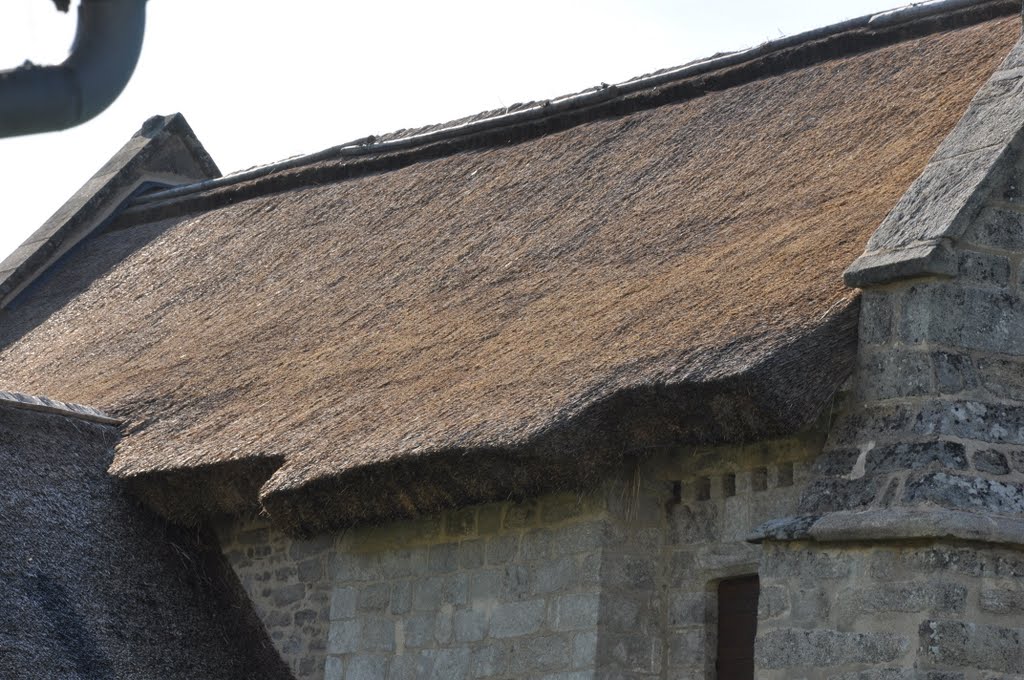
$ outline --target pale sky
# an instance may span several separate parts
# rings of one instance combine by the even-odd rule
[[[229,2],[218,0],[149,0],[144,50],[133,78],[120,98],[96,119],[67,131],[0,140],[0,179],[4,206],[0,232],[0,260],[12,251],[53,213],[152,115],[181,111],[224,173],[330,147],[361,136],[449,120],[485,110],[574,92],[604,82],[619,82],[644,73],[904,4],[899,0],[587,0],[520,0],[500,3],[483,0],[377,0],[361,3],[313,0]],[[0,71],[30,60],[38,64],[58,63],[67,55],[76,25],[75,12],[60,15],[49,0],[3,0],[0,10]]]

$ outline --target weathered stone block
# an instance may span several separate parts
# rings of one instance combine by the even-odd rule
[[[967,510],[978,509],[1003,514],[1019,514],[1024,512],[1024,485],[964,475],[954,475],[942,472],[913,475],[905,483],[904,502],[908,504],[930,502],[945,508]]]
[[[867,290],[862,293],[859,322],[859,332],[858,339],[863,344],[880,344],[887,343],[893,338],[893,328],[895,315],[893,305],[893,298],[890,293],[871,290]]]
[[[869,451],[865,459],[865,474],[869,475],[908,470],[916,470],[932,467],[962,470],[968,467],[964,446],[958,442],[942,441],[928,441],[926,442],[904,442],[876,447]]]
[[[955,548],[943,546],[937,546],[920,549],[879,549],[870,557],[869,572],[872,578],[879,580],[901,580],[919,578],[936,574],[957,574],[976,577],[981,575],[985,568],[982,559],[977,550],[966,548]]]
[[[708,598],[705,592],[680,592],[672,595],[669,600],[668,619],[668,626],[701,625],[707,623],[707,616]],[[762,602],[767,602],[773,595],[777,595],[777,590],[783,590],[775,586],[776,591],[769,590],[768,595],[762,591],[759,601],[759,609]]]
[[[776,629],[757,636],[755,655],[757,665],[764,669],[784,669],[802,667],[816,667],[836,666],[857,663],[880,663],[891,662],[903,655],[909,648],[909,641],[894,633],[864,632],[844,632],[822,629],[812,630],[790,629]]]
[[[387,584],[381,583],[377,583],[360,587],[357,602],[357,611],[362,612],[382,612],[388,608],[390,600],[390,590]]]
[[[512,561],[517,554],[519,538],[518,534],[505,534],[487,539],[486,554],[486,559],[488,564],[503,564]]]
[[[346,666],[345,680],[379,680],[387,677],[388,661],[390,660],[385,656],[362,654],[357,654],[348,659]]]
[[[428,570],[432,573],[447,573],[452,572],[458,569],[459,557],[459,547],[458,543],[445,543],[430,546],[428,554]]]
[[[482,539],[462,541],[459,547],[459,564],[462,569],[476,569],[482,566],[484,562],[486,542]]]
[[[543,624],[545,613],[545,600],[528,600],[520,602],[500,603],[493,609],[490,631],[493,638],[507,638],[527,635],[538,631]]]
[[[360,645],[360,650],[385,651],[393,651],[395,643],[395,624],[391,619],[367,616],[363,616],[359,620],[361,624]]]
[[[789,596],[787,588],[779,585],[769,585],[762,588],[761,589],[758,601],[758,620],[767,620],[778,617],[789,611]],[[671,624],[671,613],[670,615],[670,626]]]
[[[1001,452],[991,449],[986,449],[975,452],[973,456],[974,467],[977,471],[994,475],[1007,475],[1010,471],[1010,467],[1006,456]]]
[[[659,638],[643,635],[609,634],[603,636],[598,648],[598,664],[607,670],[628,671],[636,673],[659,673],[661,669],[662,646]]]
[[[983,590],[980,595],[980,606],[983,610],[999,614],[1024,615],[1024,591],[992,588]]]
[[[1024,250],[1024,213],[1002,208],[988,207],[983,210],[978,217],[972,221],[962,238],[968,242],[997,249],[1016,251]]]
[[[963,611],[966,603],[967,591],[963,585],[919,580],[907,583],[883,583],[844,592],[840,598],[839,609],[859,614],[874,614],[886,612],[906,612],[959,613]]]
[[[436,614],[432,612],[415,612],[402,618],[402,623],[404,642],[407,647],[417,648],[432,647],[434,643],[434,628],[436,621]]]
[[[1024,397],[1024,362],[1002,358],[986,357],[979,360],[978,365],[979,379],[987,391],[997,398],[1020,400]]]
[[[669,528],[666,541],[673,545],[684,545],[715,541],[719,534],[718,509],[715,503],[703,503],[683,504],[673,507],[669,516]]]
[[[355,615],[358,591],[355,587],[339,587],[334,589],[331,596],[330,615],[331,620],[343,618],[349,618]]]
[[[455,678],[462,678],[467,677],[471,662],[471,650],[467,647],[462,646],[450,648],[440,649],[433,653],[433,663],[430,675],[428,676],[429,680],[449,680]]]
[[[1009,259],[1003,256],[973,251],[960,251],[958,266],[960,279],[982,284],[1005,288],[1009,285],[1011,269]]]
[[[296,584],[282,585],[272,589],[272,600],[275,607],[282,607],[291,605],[303,599],[306,594],[306,585],[303,583],[294,583]]]
[[[813,580],[845,578],[850,574],[850,562],[848,557],[841,554],[834,556],[826,553],[804,549],[791,549],[784,546],[765,551],[762,563],[762,576],[766,578],[779,578],[783,579],[796,578]]]
[[[362,632],[362,622],[358,620],[340,620],[332,622],[328,636],[327,651],[332,654],[345,654],[358,651],[360,647],[360,643]]]
[[[706,629],[691,629],[674,633],[668,639],[668,658],[667,662],[668,668],[674,671],[678,669],[703,669],[709,652],[710,652]]]
[[[937,390],[942,394],[954,394],[975,389],[980,384],[976,369],[971,358],[967,355],[941,351],[932,352],[932,362],[935,373]]]
[[[581,630],[595,628],[598,624],[600,608],[600,597],[598,593],[581,593],[560,596],[554,599],[552,605],[552,616],[551,627],[555,630],[560,631]]]
[[[461,609],[454,613],[453,629],[456,642],[469,642],[478,641],[486,637],[488,628],[488,617],[486,608]]]
[[[562,557],[539,563],[534,569],[533,591],[538,594],[546,594],[570,589],[577,584],[577,567],[576,560],[572,557]]]
[[[445,514],[444,526],[445,534],[448,538],[461,538],[475,536],[477,529],[477,509],[473,507],[458,510],[454,510]]]
[[[837,478],[827,478],[817,479],[807,486],[801,498],[798,508],[799,514],[821,514],[835,511],[860,509],[869,506],[879,493],[883,479],[876,476],[855,479]]]
[[[924,621],[919,630],[921,651],[929,663],[940,665],[1011,673],[1020,672],[1024,667],[1024,643],[1022,630],[954,621]]]
[[[523,533],[520,541],[519,552],[519,560],[526,562],[542,561],[548,559],[551,536],[550,530],[546,529],[535,529]]]
[[[396,582],[391,585],[390,600],[390,610],[392,614],[401,615],[409,612],[412,608],[412,600],[413,586],[411,581],[404,580]]]
[[[329,656],[326,660],[324,670],[324,680],[343,680],[344,676],[344,663],[342,658],[335,656]]]
[[[598,639],[598,632],[590,631],[592,632],[579,632],[573,636],[572,661],[573,668],[582,668],[594,666],[596,662],[596,654]]]
[[[901,350],[888,346],[874,351],[863,350],[859,353],[858,366],[860,373],[859,383],[862,399],[875,400],[926,395],[934,392],[933,374],[930,354],[925,351]]]

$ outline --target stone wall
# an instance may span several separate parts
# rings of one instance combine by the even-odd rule
[[[978,545],[940,543],[899,546],[856,545],[830,546],[797,542],[767,545],[761,572],[762,589],[757,640],[758,680],[804,679],[809,680],[1020,680],[1024,671],[1024,552]]]
[[[716,615],[715,586],[721,578],[757,572],[761,548],[744,540],[754,525],[794,512],[801,488],[822,445],[822,429],[805,437],[756,445],[666,452],[625,468],[619,477],[589,495],[555,494],[531,501],[470,507],[429,518],[355,530],[310,541],[290,539],[257,519],[221,526],[223,547],[280,651],[300,679],[337,680],[399,678],[581,680],[588,678],[713,678]]]

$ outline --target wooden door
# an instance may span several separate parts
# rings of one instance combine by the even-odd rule
[[[754,644],[757,626],[757,615],[759,591],[759,581],[756,575],[721,581],[718,588],[718,614],[717,657],[716,664],[718,680],[754,680]]]

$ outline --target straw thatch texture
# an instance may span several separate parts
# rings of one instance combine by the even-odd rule
[[[270,515],[296,532],[427,511],[450,505],[588,483],[626,454],[683,442],[739,440],[789,432],[814,418],[853,365],[856,318],[855,298],[840,277],[1017,38],[1019,19],[1004,19],[919,38],[623,115],[605,116],[550,134],[405,164],[388,172],[336,182],[339,165],[300,170],[307,187],[258,197],[199,214],[121,228],[93,238],[47,280],[36,285],[3,320],[0,375],[10,388],[95,404],[131,421],[112,468],[161,511],[181,519],[244,507],[275,465],[282,465],[261,490]],[[220,204],[251,196],[244,185],[220,194]]]
[[[118,434],[114,428],[70,417],[0,406],[0,536],[0,676],[7,678],[48,678],[282,680],[292,677],[276,653],[229,566],[224,561],[212,537],[170,526],[130,498],[106,472]]]

